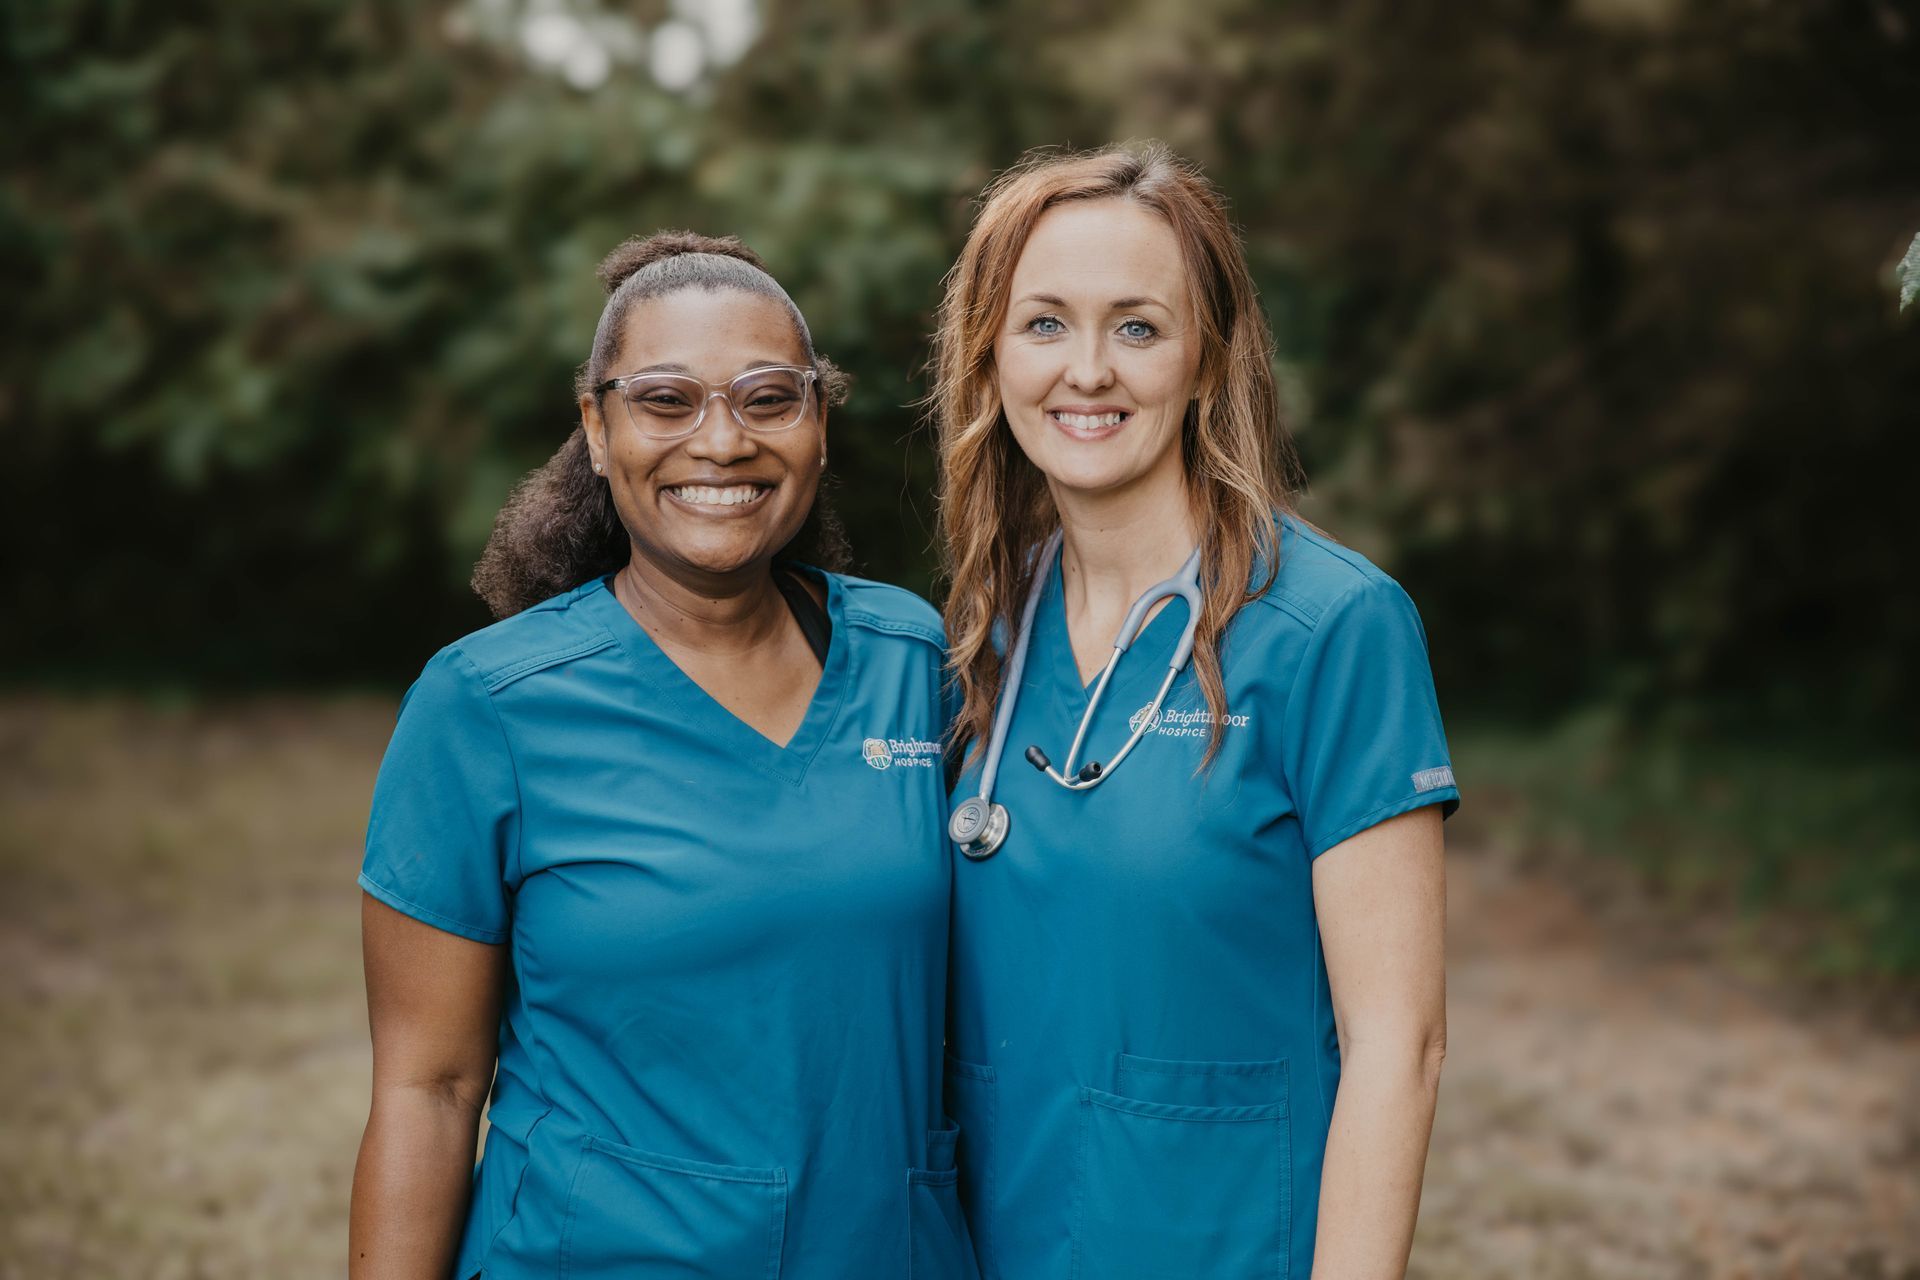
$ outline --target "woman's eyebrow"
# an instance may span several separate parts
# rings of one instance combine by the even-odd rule
[[[1169,305],[1155,298],[1143,295],[1125,297],[1114,300],[1107,304],[1107,311],[1137,308],[1143,306],[1154,306],[1169,311],[1174,310]],[[1030,294],[1020,299],[1016,306],[1032,303],[1061,308],[1070,306],[1065,300],[1057,296],[1048,294]]]
[[[648,373],[671,373],[696,376],[690,366],[676,362],[662,362],[649,365],[630,371],[627,376]],[[736,374],[769,367],[796,367],[787,361],[765,358],[755,358],[742,365]]]

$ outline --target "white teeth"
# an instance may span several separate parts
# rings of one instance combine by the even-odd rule
[[[669,488],[669,492],[684,502],[700,505],[719,506],[733,506],[752,502],[768,490],[752,485],[739,485],[723,487],[689,485]]]
[[[1116,412],[1094,415],[1075,414],[1055,411],[1051,414],[1056,421],[1072,429],[1087,430],[1116,426],[1127,416],[1123,413]]]

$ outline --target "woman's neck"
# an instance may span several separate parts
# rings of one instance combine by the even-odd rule
[[[1062,576],[1066,604],[1071,616],[1101,618],[1125,613],[1145,590],[1179,572],[1199,538],[1187,496],[1184,471],[1177,467],[1123,490],[1097,494],[1078,493],[1055,488],[1053,495],[1063,531]]]
[[[719,655],[749,651],[782,635],[787,608],[773,581],[771,563],[757,563],[730,574],[679,574],[636,553],[615,577],[615,595],[661,647]]]

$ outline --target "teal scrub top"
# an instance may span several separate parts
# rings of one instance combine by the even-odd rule
[[[601,578],[465,638],[435,655],[406,697],[376,785],[360,885],[393,908],[453,934],[511,950],[487,1137],[453,1276],[824,1280],[973,1277],[973,1261],[956,1199],[953,1132],[938,1098],[951,876],[939,739],[942,628],[930,606],[898,588],[825,574],[831,642],[818,690],[795,737],[780,748],[727,712],[653,644]]]
[[[1057,559],[1036,612],[1028,661],[995,793],[1012,818],[1005,846],[982,862],[956,858],[946,1106],[959,1123],[963,1199],[986,1280],[1307,1277],[1311,1271],[1322,1159],[1341,1065],[1313,902],[1311,861],[1372,824],[1425,805],[1458,806],[1420,622],[1406,593],[1364,558],[1286,520],[1277,581],[1230,622],[1223,648],[1226,728],[1211,770],[1196,775],[1213,724],[1190,667],[1173,686],[1157,724],[1104,784],[1078,794],[1059,787],[1020,759],[1029,744],[1060,760],[1088,703],[1067,636]],[[1186,618],[1177,599],[1160,611],[1121,661],[1081,758],[1110,759],[1151,703]],[[977,760],[954,788],[955,801],[977,792]]]

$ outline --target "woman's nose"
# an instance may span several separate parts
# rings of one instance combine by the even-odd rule
[[[1113,371],[1106,344],[1098,335],[1089,334],[1074,345],[1065,374],[1065,382],[1076,391],[1087,392],[1103,389],[1113,382]]]
[[[744,429],[734,414],[731,404],[723,394],[716,392],[707,401],[703,418],[697,430],[687,439],[686,448],[691,455],[719,463],[736,461],[754,454],[758,446],[751,433]]]

